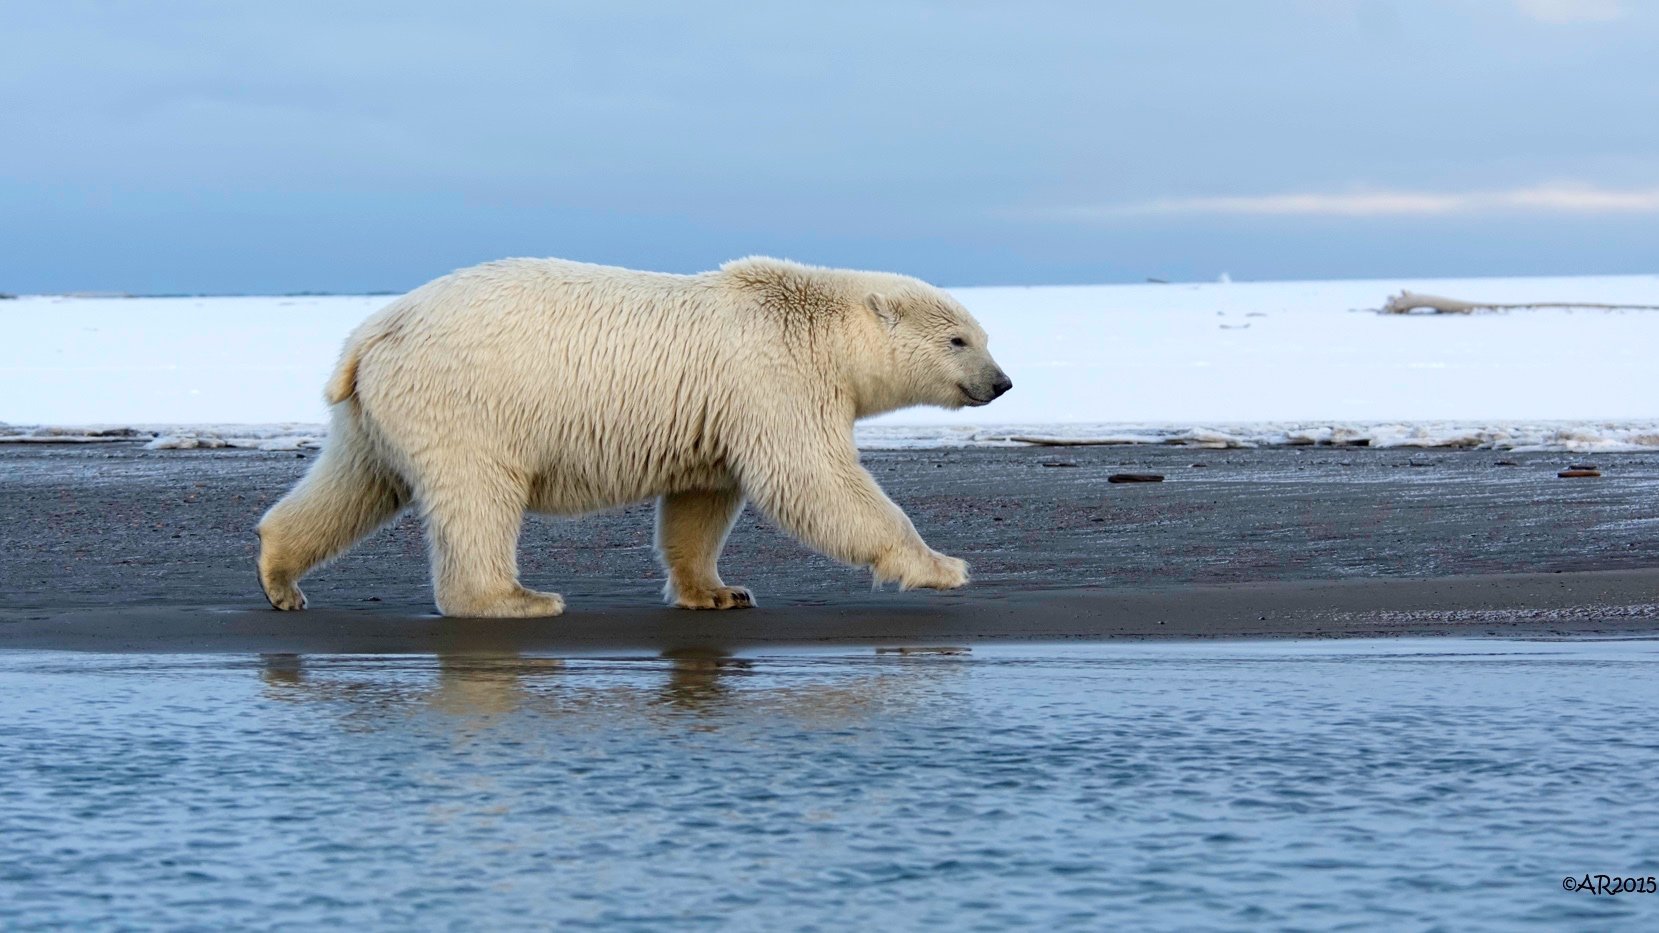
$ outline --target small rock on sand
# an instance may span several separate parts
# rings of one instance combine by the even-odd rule
[[[1164,476],[1157,474],[1131,473],[1111,474],[1108,478],[1108,483],[1155,483],[1164,481]]]
[[[1591,478],[1600,477],[1601,473],[1597,470],[1593,469],[1574,468],[1558,472],[1558,478]]]
[[[1593,471],[1598,469],[1598,465],[1591,463],[1579,463],[1577,464],[1570,464],[1568,468],[1571,470],[1588,470]]]

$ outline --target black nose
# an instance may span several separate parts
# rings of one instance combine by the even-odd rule
[[[999,376],[992,386],[992,395],[993,399],[1002,395],[1009,391],[1013,386],[1012,382],[1005,374]]]

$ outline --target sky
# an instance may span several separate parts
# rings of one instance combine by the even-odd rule
[[[0,292],[252,293],[402,291],[452,269],[501,256],[549,256],[689,273],[750,253],[907,273],[947,286],[1194,280],[1655,273],[1659,262],[1659,3],[1631,0],[1170,0],[1158,2],[637,2],[91,3],[2,0],[0,21]]]

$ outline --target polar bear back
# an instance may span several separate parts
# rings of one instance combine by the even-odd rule
[[[424,285],[366,321],[347,342],[347,363],[354,365],[354,404],[393,463],[404,462],[406,475],[429,475],[444,459],[473,458],[529,476],[533,509],[576,515],[679,489],[720,487],[731,482],[725,439],[753,400],[774,392],[800,393],[792,383],[799,359],[783,350],[769,319],[716,274],[683,277],[555,260],[505,260],[463,270]]]

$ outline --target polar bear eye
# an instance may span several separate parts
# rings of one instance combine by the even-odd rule
[[[950,344],[954,347],[961,348],[967,345],[965,340],[960,337],[952,337],[950,340]]]

